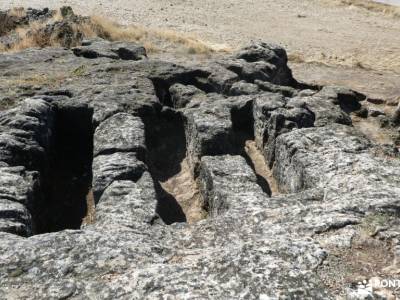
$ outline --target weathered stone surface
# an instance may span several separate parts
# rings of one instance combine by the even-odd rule
[[[25,206],[19,203],[14,202],[7,200],[2,199],[0,202],[0,232],[6,232],[15,234],[23,236],[30,236],[33,228],[31,215]]]
[[[118,113],[107,119],[98,126],[94,135],[94,155],[96,156],[100,154],[110,154],[116,152],[135,152],[143,156],[146,148],[145,144],[144,125],[140,118],[124,113]]]
[[[89,104],[92,105],[94,110],[93,121],[96,126],[108,118],[120,112],[129,113],[138,116],[155,113],[153,112],[161,107],[155,93],[154,87],[150,79],[140,76],[134,77],[127,74],[121,78],[114,76],[108,76],[105,74],[106,78],[101,82],[92,90],[86,91],[81,98],[94,100]],[[109,81],[116,82],[111,87],[108,83]]]
[[[205,93],[199,89],[194,86],[188,85],[183,85],[178,83],[173,85],[172,85],[169,90],[171,94],[171,99],[173,106],[173,107],[178,109],[183,108],[192,100],[195,95],[204,95]]]
[[[280,93],[284,96],[288,97],[292,97],[298,94],[299,91],[289,86],[286,86],[278,85],[268,82],[259,80],[255,80],[255,84],[257,84],[259,88],[260,89],[264,91],[276,93]]]
[[[20,106],[8,111],[0,112],[0,125],[2,129],[0,136],[0,160],[8,163],[12,165],[21,165],[31,169],[38,169],[43,163],[49,143],[53,124],[53,108],[47,103],[40,99],[25,99]]]
[[[330,99],[320,95],[318,93],[310,97],[294,97],[292,101],[300,102],[304,103],[307,108],[314,113],[315,117],[315,126],[324,126],[331,123],[337,123],[347,125],[351,125],[352,123],[350,116],[337,105],[333,104]]]
[[[275,44],[260,42],[254,42],[240,50],[236,56],[237,59],[242,59],[246,62],[241,66],[232,66],[231,68],[246,80],[253,81],[257,79],[281,85],[291,85],[295,84],[295,80],[293,79],[291,71],[287,65],[287,58],[286,51],[281,47]]]
[[[115,180],[111,185],[110,184],[102,195],[96,208],[96,219],[94,227],[109,227],[113,226],[117,227],[126,227],[138,230],[146,230],[149,225],[154,219],[156,215],[156,208],[157,202],[152,180],[150,174],[146,172],[136,183],[130,180]]]
[[[131,60],[139,60],[147,57],[146,51],[144,47],[140,45],[133,43],[114,42],[110,42],[100,39],[96,40],[84,42],[82,46],[77,47],[72,50],[76,56],[81,56],[86,58],[93,59],[103,57],[114,59]]]
[[[257,183],[257,179],[253,171],[242,156],[231,156],[206,156],[202,157],[200,167],[200,173],[199,177],[201,192],[205,199],[205,204],[211,216],[215,217],[227,211],[231,213],[245,213],[253,207],[261,206],[266,199],[266,195]]]
[[[325,188],[325,200],[335,201],[341,200],[340,206],[348,206],[348,210],[356,207],[360,211],[386,209],[396,211],[400,206],[399,197],[400,189],[398,172],[400,164],[398,160],[390,161],[374,156],[372,146],[368,140],[351,127],[340,125],[332,125],[324,127],[304,129],[281,135],[276,142],[276,158],[274,166],[274,173],[281,186],[289,191],[294,192],[313,187]]]
[[[135,153],[126,152],[118,152],[113,154],[96,156],[93,160],[93,164],[92,168],[93,174],[93,190],[95,199],[99,199],[106,188],[115,181],[120,180],[130,180],[134,182],[138,180],[146,169],[145,164],[138,159]]]
[[[314,113],[308,109],[307,105],[300,101],[296,101],[295,98],[288,99],[278,93],[266,93],[261,95],[253,102],[254,130],[255,140],[259,148],[263,150],[265,157],[270,164],[274,161],[275,149],[275,143],[276,137],[283,133],[288,132],[297,128],[310,127],[314,125],[315,117]]]
[[[28,50],[18,53],[0,55],[0,75],[10,80],[19,78],[22,69],[32,76],[38,73],[49,74],[51,84],[41,83],[15,88],[13,108],[0,111],[0,298],[13,299],[335,299],[339,293],[354,294],[352,278],[363,273],[345,273],[338,267],[364,264],[358,259],[382,252],[388,257],[399,260],[398,241],[400,234],[398,216],[400,209],[400,164],[393,147],[377,145],[351,125],[353,113],[365,109],[363,95],[341,87],[313,87],[295,82],[286,64],[286,53],[282,48],[269,44],[257,42],[226,59],[219,58],[185,65],[152,59],[124,60],[112,50],[113,43],[98,41],[82,46],[90,48],[102,42],[97,59],[88,59],[67,49]],[[189,193],[178,185],[188,177],[193,190],[208,211],[209,217],[194,224],[181,223],[185,217],[176,192]],[[261,157],[265,158],[281,193],[270,197],[263,190],[256,170],[267,166],[257,166],[245,152],[246,140],[255,140]],[[70,213],[80,205],[84,207],[91,188],[94,194],[93,217],[79,230],[75,225],[84,215]],[[43,224],[52,223],[47,220],[72,220],[57,227],[45,226],[35,231],[36,220]],[[82,189],[71,206],[56,206],[66,201],[64,195]],[[351,278],[336,290],[326,283],[339,278]],[[361,237],[367,237],[366,253],[354,242]],[[0,82],[1,98],[11,88]],[[54,84],[58,71],[68,77]],[[387,264],[376,272],[386,272]],[[365,227],[374,231],[365,235]],[[330,267],[338,273],[327,272]],[[371,249],[369,245],[382,245]],[[56,173],[51,166],[59,167]]]
[[[259,93],[259,89],[257,85],[250,83],[248,83],[244,81],[242,81],[234,83],[230,89],[229,94],[233,96],[246,95],[256,94]]]
[[[243,96],[233,97],[228,100],[216,94],[209,94],[207,98],[195,98],[187,107],[183,112],[186,119],[185,124],[187,147],[189,163],[194,170],[199,162],[201,156],[229,154],[236,154],[241,151],[240,147],[243,142],[243,136],[237,132],[252,128],[246,128],[251,122],[251,105],[253,98],[250,96]]]
[[[240,80],[240,77],[234,72],[225,68],[224,66],[215,65],[211,65],[206,67],[206,69],[209,73],[206,81],[212,91],[219,93],[227,93],[230,89],[232,85],[236,82]]]
[[[13,233],[25,236],[30,236],[35,230],[35,225],[32,219],[32,213],[37,209],[35,201],[39,193],[40,180],[38,171],[45,171],[47,167],[46,159],[46,155],[49,155],[53,125],[54,110],[51,105],[40,99],[26,99],[20,103],[19,107],[4,112],[0,112],[0,122],[1,126],[0,141],[0,159],[1,163],[0,172],[0,199],[1,203],[0,207],[1,231]]]
[[[366,100],[366,96],[358,92],[349,89],[344,87],[336,86],[324,86],[320,92],[320,94],[332,99],[334,104],[339,104],[342,109],[346,112],[355,111],[361,108],[360,101]]]
[[[369,141],[355,131],[351,126],[331,125],[319,128],[313,128],[295,131],[281,136],[277,138],[275,151],[276,155],[274,169],[276,177],[282,186],[286,186],[289,191],[293,192],[317,186],[319,182],[325,182],[336,172],[346,173],[348,167],[352,167],[356,157],[370,147]],[[297,160],[301,165],[296,165]],[[290,156],[284,159],[285,155]],[[302,155],[309,156],[307,158]]]

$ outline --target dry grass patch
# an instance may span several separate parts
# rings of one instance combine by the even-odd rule
[[[33,22],[35,23],[31,23],[29,27],[21,27],[16,29],[16,32],[21,39],[15,44],[7,50],[10,52],[14,52],[29,48],[35,47],[39,47],[41,48],[45,47],[50,44],[55,44],[54,41],[49,41],[49,38],[44,36],[44,35],[39,33],[40,29],[43,28],[43,24],[37,22]]]
[[[13,108],[16,104],[16,100],[11,98],[4,98],[0,100],[0,111],[8,110],[9,109]]]
[[[159,51],[166,44],[171,44],[181,46],[190,54],[209,54],[215,52],[229,52],[230,48],[225,45],[218,45],[205,42],[192,35],[185,34],[166,29],[159,29],[147,28],[137,25],[123,26],[103,17],[97,16],[93,16],[91,19],[91,25],[85,27],[83,30],[84,35],[90,37],[98,36],[105,39],[113,41],[129,41],[142,43],[148,51]]]
[[[9,77],[0,77],[0,85],[2,88],[0,91],[0,111],[5,110],[12,108],[18,104],[21,99],[35,94],[38,89],[45,87],[51,89],[57,89],[61,87],[64,81],[67,77],[62,74],[53,74],[49,75],[43,74],[23,74],[19,76]]]
[[[26,12],[24,8],[22,7],[15,7],[11,9],[8,13],[9,16],[12,17],[22,18],[26,16]]]
[[[65,16],[59,11],[50,18],[45,21],[38,21],[32,22],[27,26],[20,26],[14,30],[19,35],[19,40],[8,48],[0,44],[0,51],[6,51],[11,52],[34,47],[73,47],[79,45],[82,39],[87,39],[99,37],[111,41],[119,41],[136,42],[144,45],[148,52],[173,51],[183,51],[190,54],[204,54],[206,55],[217,52],[230,52],[229,46],[209,43],[201,40],[194,36],[166,29],[148,28],[136,25],[123,26],[106,18],[98,16],[93,16],[89,18],[83,17],[79,17],[78,21],[70,15]],[[66,24],[66,32],[58,32],[59,29],[55,30],[48,26],[64,20]],[[10,14],[21,17],[26,13],[24,9],[12,9]],[[64,37],[69,38],[68,35],[72,37],[72,43]]]
[[[31,75],[22,75],[16,78],[6,80],[9,86],[14,86],[18,87],[25,86],[46,86],[56,88],[56,87],[60,87],[65,78],[66,77],[62,75],[56,76],[51,76],[44,74],[35,74]]]

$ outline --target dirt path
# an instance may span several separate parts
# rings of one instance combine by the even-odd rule
[[[400,19],[353,6],[339,6],[333,4],[334,0],[307,0],[303,1],[293,0],[207,0],[203,1],[189,0],[137,0],[133,1],[121,0],[108,1],[104,0],[71,1],[63,0],[0,0],[0,9],[16,6],[57,8],[62,5],[71,5],[78,13],[104,15],[126,24],[139,23],[146,26],[167,28],[196,35],[205,40],[220,44],[227,44],[235,48],[240,46],[252,39],[259,39],[276,42],[287,48],[292,61],[301,63],[296,70],[303,80],[313,75],[308,65],[303,69],[304,62],[320,65],[321,63],[330,65],[350,67],[360,73],[360,79],[352,77],[345,80],[341,79],[341,69],[327,72],[336,73],[332,78],[328,77],[328,83],[340,83],[359,88],[368,88],[378,96],[393,98],[400,94],[398,90],[400,83],[400,56]],[[319,81],[313,76],[313,80]]]

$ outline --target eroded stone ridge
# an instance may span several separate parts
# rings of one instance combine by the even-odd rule
[[[27,50],[16,54],[0,54],[1,76],[11,77],[23,67],[54,76],[48,66],[71,76],[57,88],[45,84],[17,91],[16,107],[0,112],[0,299],[57,299],[333,299],[340,292],[355,293],[350,284],[336,291],[325,281],[333,276],[323,267],[330,259],[333,248],[352,252],[352,242],[371,216],[378,214],[387,218],[381,228],[371,238],[377,243],[384,239],[393,258],[398,258],[400,195],[400,162],[394,147],[375,144],[352,126],[352,115],[362,110],[365,96],[341,87],[319,87],[297,82],[292,76],[284,49],[275,45],[256,42],[227,58],[210,60],[200,66],[193,63],[179,64],[149,58],[137,44],[119,44],[96,40],[77,50],[57,49]],[[207,218],[191,225],[185,224],[185,209],[174,196],[164,189],[164,182],[177,174],[189,176],[197,184]],[[244,148],[247,140],[254,140],[273,174],[281,194],[271,198],[255,172],[254,162],[245,154]],[[79,229],[75,223],[90,210],[87,198],[93,192],[95,217]],[[183,162],[187,162],[189,173],[182,174]]]
[[[257,183],[257,178],[253,171],[242,156],[235,156],[226,155],[222,156],[205,156],[201,159],[200,172],[201,192],[204,196],[206,205],[209,212],[210,216],[215,217],[224,213],[245,213],[253,209],[253,207],[262,206],[262,202],[267,201],[267,197],[261,188]],[[246,205],[243,205],[243,198],[246,202]]]

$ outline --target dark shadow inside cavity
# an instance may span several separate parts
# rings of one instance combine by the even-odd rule
[[[210,75],[207,73],[199,70],[197,71],[190,72],[187,74],[182,74],[176,78],[170,80],[166,80],[158,78],[150,78],[152,82],[157,96],[162,105],[170,107],[173,107],[173,103],[171,95],[169,89],[173,84],[179,83],[185,85],[192,85],[206,93],[218,92],[212,85],[208,83],[207,78]]]
[[[361,94],[354,92],[354,95],[347,94],[343,93],[338,93],[338,97],[339,105],[343,111],[349,114],[355,111],[356,111],[360,110],[362,106],[359,102],[365,99],[365,96]]]
[[[231,110],[231,117],[233,132],[234,141],[236,150],[234,154],[238,154],[244,157],[248,165],[251,167],[257,178],[257,182],[261,189],[270,196],[271,194],[271,189],[269,184],[266,179],[257,173],[253,162],[245,150],[246,141],[250,140],[254,140],[254,128],[253,105],[253,101],[248,101],[244,106],[234,107]]]
[[[171,224],[177,222],[186,222],[186,217],[181,207],[174,196],[167,192],[160,183],[167,180],[181,171],[181,164],[186,155],[186,142],[183,118],[180,113],[165,107],[163,110],[155,115],[144,117],[146,136],[146,146],[148,151],[147,158],[147,164],[155,183],[157,199],[157,212],[166,224]]]
[[[55,232],[66,229],[79,229],[83,219],[87,212],[87,204],[86,197],[91,187],[92,175],[93,143],[93,135],[92,120],[93,110],[84,105],[70,105],[72,106],[58,107],[55,119],[55,126],[53,134],[53,148],[49,158],[50,161],[48,169],[42,180],[42,203],[36,207],[34,215],[37,233]]]
[[[252,101],[248,101],[248,102],[241,106],[236,106],[231,109],[232,137],[234,148],[231,154],[238,155],[247,155],[244,151],[245,144],[247,140],[254,140],[254,122],[252,105]]]
[[[158,180],[154,180],[154,184],[156,192],[157,202],[156,212],[161,218],[165,224],[169,225],[178,222],[187,222],[186,217],[181,207],[174,196],[166,191],[161,185]]]
[[[242,155],[245,159],[247,163],[252,169],[256,176],[257,180],[257,184],[260,186],[264,193],[268,194],[270,197],[272,194],[272,192],[269,184],[265,178],[258,174],[257,173],[253,162],[249,156],[244,150],[242,154]]]
[[[300,81],[294,80],[292,85],[290,85],[294,88],[301,90],[306,90],[320,91],[323,87],[324,86],[310,83],[308,83]]]
[[[253,102],[248,100],[244,105],[240,106],[236,106],[232,107],[231,112],[231,117],[232,127],[235,133],[241,133],[246,137],[254,137],[254,127],[253,106]]]
[[[157,79],[153,79],[152,81],[154,86],[155,91],[158,98],[162,105],[166,106],[171,107],[173,106],[171,94],[170,95],[169,88],[170,86],[166,81]]]

